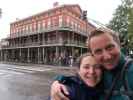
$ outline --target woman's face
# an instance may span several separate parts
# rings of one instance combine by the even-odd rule
[[[95,87],[100,81],[101,80],[102,72],[101,65],[97,63],[93,56],[87,56],[83,58],[81,62],[79,71],[78,72],[81,78],[87,85],[91,87]]]

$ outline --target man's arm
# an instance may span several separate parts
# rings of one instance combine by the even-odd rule
[[[52,85],[51,86],[51,100],[68,100],[70,99],[66,96],[69,95],[69,91],[68,93],[66,86],[60,83],[58,82],[60,81],[54,81]]]

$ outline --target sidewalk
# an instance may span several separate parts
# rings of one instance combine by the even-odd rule
[[[57,66],[51,65],[37,64],[33,64],[23,63],[9,62],[0,62],[2,64],[10,64],[11,66],[10,67],[17,69],[27,70],[32,71],[44,72],[45,71],[56,70],[54,71],[58,70],[56,71],[61,70],[71,70],[75,69],[75,67],[65,66]]]

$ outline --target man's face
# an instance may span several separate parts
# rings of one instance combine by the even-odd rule
[[[110,70],[111,70],[117,65],[120,58],[120,47],[113,38],[110,34],[103,33],[103,34],[98,35],[91,38],[90,41],[90,48],[92,53],[98,62],[102,64],[105,68],[105,69]]]
[[[95,86],[99,83],[101,79],[102,73],[101,65],[98,64],[94,58],[95,57],[89,56],[87,56],[83,58],[80,66],[79,73],[79,74],[81,78],[88,86],[93,87]]]

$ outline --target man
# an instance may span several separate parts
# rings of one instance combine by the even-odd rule
[[[104,90],[110,90],[110,88],[112,85],[112,84],[118,73],[120,73],[126,61],[126,57],[121,53],[120,48],[121,50],[119,38],[117,34],[109,30],[101,28],[102,29],[97,29],[92,32],[88,37],[87,42],[87,46],[88,46],[90,51],[95,58],[97,62],[103,65],[105,70],[104,73],[104,77],[103,75],[104,81]],[[112,89],[116,91],[116,93],[112,93],[110,97],[109,96],[110,100],[129,100],[127,96],[123,93],[117,91],[121,91],[124,90],[125,82],[119,78],[119,79],[115,80],[118,82],[115,82],[115,87]],[[52,96],[57,96],[56,94],[61,94],[59,95],[58,95],[59,99],[61,97],[65,99],[66,97],[60,92],[61,88],[67,95],[68,93],[64,85],[59,83],[56,81],[52,86],[51,93],[55,95]],[[125,79],[126,77],[129,90],[133,92],[133,65],[132,63],[128,65],[128,70],[124,75],[124,77]],[[105,100],[106,96],[105,93],[102,100]],[[56,84],[56,89],[55,87]],[[67,100],[68,98],[66,99]]]

